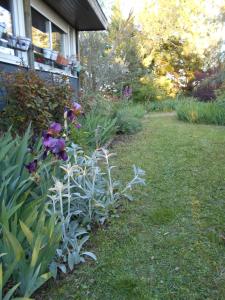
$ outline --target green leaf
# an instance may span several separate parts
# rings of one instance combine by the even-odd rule
[[[23,232],[27,239],[30,246],[32,246],[33,240],[33,234],[31,230],[27,227],[25,223],[23,223],[20,219],[19,223],[20,221],[20,225]]]
[[[20,285],[20,283],[19,283],[14,286],[14,287],[10,289],[4,297],[3,300],[10,300],[16,290]]]

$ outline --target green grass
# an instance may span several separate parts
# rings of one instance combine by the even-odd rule
[[[203,103],[195,101],[190,101],[186,100],[179,103],[176,108],[178,118],[181,120],[186,121],[192,123],[204,124],[208,124],[225,125],[225,107],[224,102]]]
[[[221,237],[225,231],[225,127],[198,125],[180,122],[174,116],[156,116],[146,118],[143,125],[145,129],[132,138],[129,142],[120,143],[113,150],[118,154],[116,162],[119,167],[118,173],[122,180],[127,180],[130,173],[130,167],[133,163],[145,169],[147,185],[139,188],[135,201],[124,207],[120,214],[120,218],[113,217],[111,225],[92,234],[90,249],[95,252],[98,258],[98,263],[91,262],[78,267],[74,273],[57,283],[52,283],[52,287],[40,299],[72,299],[137,300],[176,299],[180,300],[225,299],[225,242]]]

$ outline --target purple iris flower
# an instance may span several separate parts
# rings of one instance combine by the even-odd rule
[[[56,122],[53,122],[50,126],[48,130],[48,134],[53,135],[57,135],[61,132],[62,128],[61,124]]]
[[[80,104],[76,102],[75,103],[74,101],[73,106],[74,113],[80,113],[82,110],[82,108]]]
[[[50,142],[50,147],[49,147],[52,152],[52,153],[57,154],[63,151],[64,151],[65,147],[65,140],[62,138],[58,138],[60,139],[53,139],[55,140]]]
[[[29,173],[35,173],[37,170],[38,162],[36,158],[35,160],[24,166],[27,168],[27,169]]]
[[[75,115],[73,111],[71,110],[70,109],[67,113],[67,116],[70,121],[73,122],[74,118],[75,120]]]
[[[59,154],[58,152],[58,155],[57,155],[59,159],[66,161],[68,158],[68,156],[65,150],[63,152],[62,150]]]
[[[57,140],[56,138],[52,138],[51,136],[46,135],[43,140],[43,144],[45,147],[47,149],[51,151],[53,150],[51,149],[53,149],[55,145]]]
[[[78,123],[74,126],[78,129],[80,129],[82,127],[81,124]]]

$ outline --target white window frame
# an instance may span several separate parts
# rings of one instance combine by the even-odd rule
[[[24,12],[23,7],[23,0],[11,0],[12,4],[12,13],[11,11],[12,18],[13,34],[17,36],[21,36],[25,37],[26,36],[25,31]],[[22,65],[22,64],[26,66],[28,65],[28,62],[27,53],[17,50],[16,51],[17,55],[7,54],[3,52],[2,53],[0,49],[0,61],[6,63],[17,65]]]
[[[65,33],[64,38],[64,43],[63,47],[64,51],[63,55],[67,56],[76,55],[76,32],[74,28],[70,27],[68,23],[62,18],[53,10],[45,3],[41,0],[31,0],[31,7],[37,11],[42,15],[48,20],[55,25]],[[68,75],[68,76],[72,77],[76,77],[63,70],[56,68],[51,67],[51,66],[36,62],[34,63],[35,69],[36,69],[55,73]]]

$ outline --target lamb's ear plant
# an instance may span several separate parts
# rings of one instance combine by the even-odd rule
[[[113,155],[107,149],[98,149],[90,156],[85,155],[81,148],[76,145],[72,145],[68,150],[69,160],[61,166],[64,174],[60,179],[54,178],[54,186],[50,189],[48,207],[49,214],[57,215],[61,223],[61,235],[62,239],[59,250],[58,248],[55,262],[51,264],[51,269],[56,277],[58,268],[63,272],[67,272],[68,268],[72,270],[77,263],[84,262],[84,257],[87,256],[96,259],[95,255],[90,252],[82,252],[82,248],[89,238],[88,232],[93,224],[98,223],[102,224],[109,217],[110,211],[113,207],[116,207],[118,202],[126,198],[130,200],[132,196],[128,194],[136,184],[144,184],[144,171],[134,166],[134,178],[124,187],[113,178],[112,170],[116,167],[110,164],[110,160]]]

